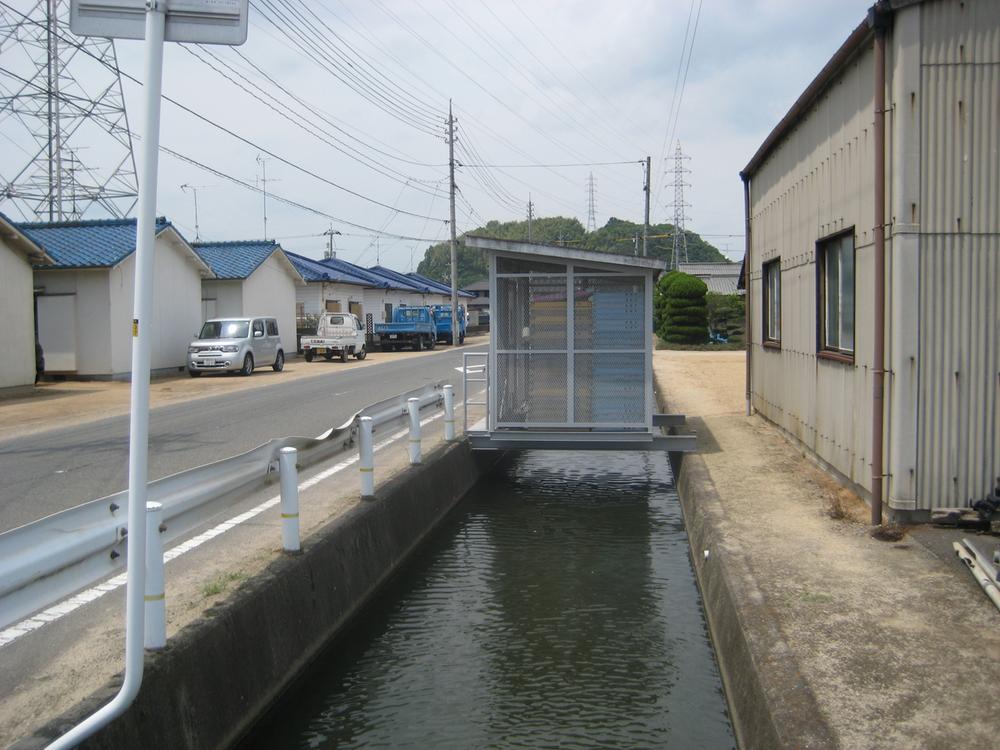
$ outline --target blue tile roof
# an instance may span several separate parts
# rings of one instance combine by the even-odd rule
[[[58,222],[17,223],[16,227],[45,251],[55,262],[51,265],[39,266],[43,268],[102,268],[115,266],[135,251],[137,222],[135,218]],[[158,234],[171,225],[164,217],[158,217],[156,221],[156,233]]]
[[[246,279],[280,247],[274,240],[251,240],[249,241],[205,242],[192,244],[195,251],[212,270],[218,279]]]
[[[307,282],[315,282],[320,281],[334,283],[341,283],[369,287],[385,287],[386,283],[354,265],[346,262],[333,259],[328,259],[321,261],[312,259],[293,253],[285,251],[288,258]]]
[[[442,292],[450,295],[451,289],[449,285],[415,272],[406,273],[407,277],[411,278]],[[459,297],[474,298],[476,295],[458,288],[457,293]]]
[[[368,269],[370,273],[377,274],[389,280],[394,287],[410,291],[415,291],[424,294],[435,294],[440,292],[427,284],[408,277],[401,273],[380,265],[376,265]]]

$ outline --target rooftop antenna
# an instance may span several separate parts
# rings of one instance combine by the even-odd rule
[[[257,178],[258,183],[261,185],[263,194],[263,223],[264,235],[263,239],[267,240],[267,182],[279,181],[275,178],[267,178],[266,173],[266,162],[272,159],[269,157],[263,157],[259,152],[255,161],[261,166],[262,172],[262,176]]]
[[[194,215],[195,237],[196,242],[200,241],[199,216],[198,211],[197,190],[205,188],[210,186],[200,186],[185,184],[181,184],[180,189],[185,193],[189,190],[192,192],[194,201]]]

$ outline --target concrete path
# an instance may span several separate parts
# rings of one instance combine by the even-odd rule
[[[758,416],[744,417],[744,360],[742,352],[657,352],[653,360],[660,398],[670,410],[685,413],[699,438],[700,454],[685,458],[679,481],[696,566],[733,709],[746,747],[997,748],[1000,720],[995,701],[1000,680],[1000,615],[971,578],[946,552],[958,532],[928,528],[911,529],[897,542],[878,541],[869,534],[867,506],[823,471],[775,427]],[[987,536],[991,550],[999,540]]]

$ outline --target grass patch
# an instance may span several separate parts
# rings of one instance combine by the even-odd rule
[[[803,592],[799,594],[799,598],[802,602],[810,604],[823,604],[833,602],[833,598],[830,594],[807,592]]]
[[[240,581],[246,578],[245,574],[238,572],[228,572],[220,575],[204,585],[201,590],[204,597],[209,598],[220,595],[227,590],[232,583]]]

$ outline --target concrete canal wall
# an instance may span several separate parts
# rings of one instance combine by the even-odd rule
[[[363,502],[304,540],[302,555],[279,557],[227,599],[168,642],[166,650],[147,656],[143,683],[139,696],[126,713],[84,744],[84,748],[225,748],[239,737],[379,587],[499,457],[497,453],[473,454],[465,442],[441,446],[426,456],[423,465],[409,468],[379,487],[375,499]],[[71,712],[46,725],[40,732],[14,745],[19,750],[42,747],[111,699],[121,683],[119,678]]]

